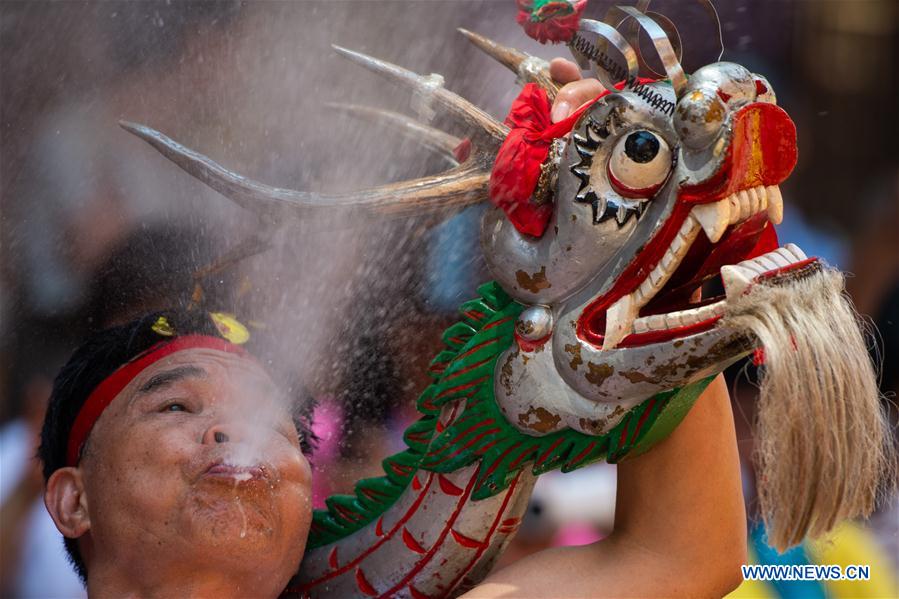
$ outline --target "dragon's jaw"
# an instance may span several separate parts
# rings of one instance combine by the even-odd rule
[[[697,305],[684,292],[692,292],[709,278],[719,275],[721,269],[741,260],[754,258],[768,248],[757,243],[768,222],[779,223],[783,212],[782,197],[778,185],[760,186],[735,192],[718,201],[693,206],[682,220],[675,233],[662,240],[667,246],[654,266],[642,278],[639,273],[628,281],[630,291],[618,292],[620,296],[612,302],[602,302],[609,306],[603,311],[586,309],[578,332],[584,339],[606,351],[620,347],[637,346],[689,335],[710,328],[724,313],[725,301],[707,301]],[[784,268],[794,261],[788,251],[782,256],[776,253],[770,264]]]

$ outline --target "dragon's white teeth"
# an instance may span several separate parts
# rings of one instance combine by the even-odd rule
[[[769,220],[778,225],[782,219],[782,200],[778,186],[757,186],[752,188],[736,192],[724,199],[713,203],[699,205],[694,207],[691,214],[702,227],[711,242],[715,243],[720,240],[728,226],[742,222],[759,213],[768,211]]]
[[[737,265],[727,265],[720,268],[720,273],[725,290],[726,297],[729,299],[736,298],[742,295],[745,290],[749,287],[752,279],[756,274],[745,269]]]
[[[755,214],[761,211],[762,207],[763,199],[765,195],[764,187],[755,187],[748,190],[749,198],[749,215]]]
[[[606,326],[603,342],[603,350],[614,349],[628,334],[669,329],[695,324],[723,313],[723,302],[692,309],[638,318],[639,311],[664,287],[686,254],[701,228],[711,242],[716,243],[721,239],[728,226],[739,223],[767,209],[770,221],[772,212],[782,215],[782,200],[777,186],[759,187],[742,190],[716,202],[694,206],[690,214],[660,260],[635,291],[619,299],[606,311]],[[786,266],[805,257],[795,245],[733,266],[722,266],[721,273],[728,299],[742,294],[755,278],[765,272]]]
[[[721,267],[720,272],[725,289],[726,296],[729,300],[739,297],[750,285],[760,275],[785,268],[807,259],[805,254],[800,248],[793,244],[788,244],[784,247],[779,248],[760,256],[743,261],[735,265],[728,265]]]
[[[613,349],[626,336],[633,330],[633,324],[639,310],[633,294],[627,294],[615,302],[606,312],[606,327],[603,342],[603,349],[608,350]]]
[[[806,260],[807,256],[796,244],[788,243],[782,248],[787,250],[800,261]]]
[[[768,200],[767,211],[768,218],[770,222],[776,225],[781,223],[783,219],[783,201],[781,193],[777,185],[773,185],[765,188],[767,193]]]
[[[648,332],[675,329],[681,327],[690,326],[724,314],[725,305],[722,301],[703,306],[664,314],[658,314],[637,318],[634,322],[634,332],[639,334]]]
[[[702,227],[708,238],[713,244],[720,240],[730,223],[731,213],[732,206],[728,200],[721,200],[711,203],[697,205],[692,209],[691,214]]]
[[[766,256],[774,263],[777,268],[781,268],[786,267],[793,263],[795,259],[790,253],[782,248],[778,248],[772,252],[769,252]]]
[[[775,259],[775,257],[780,258],[776,253],[772,255],[767,255],[759,256],[757,260],[759,265],[765,268],[765,270],[776,270],[776,269],[786,265],[789,263],[780,263],[780,261]]]
[[[739,205],[740,209],[739,216],[736,222],[742,221],[746,219],[750,216],[750,201],[748,191],[744,189],[736,193],[739,199]]]

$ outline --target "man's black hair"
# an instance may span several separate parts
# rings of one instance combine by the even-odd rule
[[[41,443],[37,453],[42,463],[45,483],[56,470],[66,466],[67,450],[70,431],[79,412],[92,391],[116,370],[156,346],[186,335],[222,336],[209,314],[198,310],[165,310],[145,315],[126,324],[106,329],[95,334],[77,348],[55,379],[41,433]],[[309,453],[314,439],[311,430],[311,411],[315,403],[299,397],[292,412],[304,453]],[[87,579],[87,570],[78,548],[77,539],[65,538],[64,543],[72,564],[84,583]],[[164,336],[153,327],[162,316],[173,334]],[[247,350],[261,359],[251,346]]]

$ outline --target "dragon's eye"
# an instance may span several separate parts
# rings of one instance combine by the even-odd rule
[[[619,140],[612,152],[608,165],[610,179],[617,191],[628,197],[648,197],[654,194],[667,178],[672,165],[670,148],[664,139],[649,131],[639,130],[630,133]]]

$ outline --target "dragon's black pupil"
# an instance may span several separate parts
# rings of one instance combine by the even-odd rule
[[[628,157],[635,162],[640,163],[647,163],[657,156],[660,147],[660,143],[657,137],[653,134],[647,131],[637,131],[629,135],[625,143],[625,152]]]

